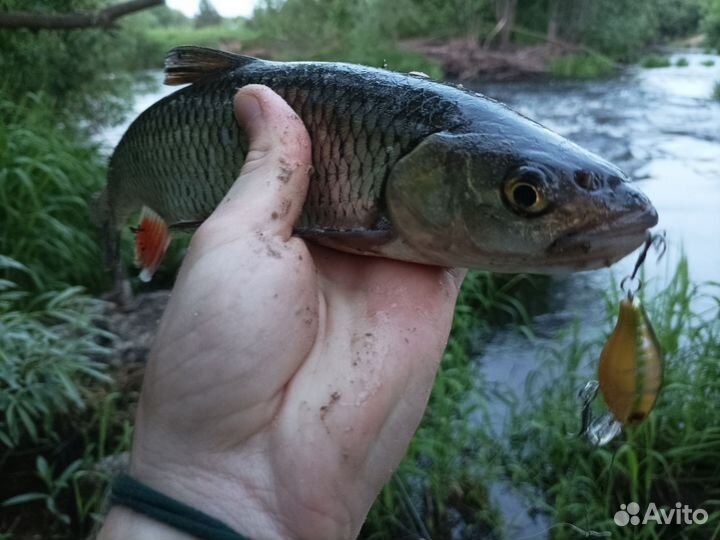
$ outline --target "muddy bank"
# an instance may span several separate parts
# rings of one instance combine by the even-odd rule
[[[424,55],[440,63],[441,67],[447,78],[462,81],[495,80],[512,80],[525,79],[547,74],[547,60],[577,51],[571,46],[560,44],[548,44],[504,50],[486,49],[476,42],[464,39],[457,39],[448,41],[414,40],[403,43],[404,47]]]

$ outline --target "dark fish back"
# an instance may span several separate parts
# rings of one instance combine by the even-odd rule
[[[169,222],[203,220],[210,214],[237,177],[249,144],[233,117],[232,99],[237,89],[248,84],[265,84],[283,97],[302,119],[312,139],[313,171],[304,211],[297,227],[312,229],[373,229],[384,219],[383,188],[392,165],[431,133],[455,128],[464,121],[449,88],[445,95],[435,83],[386,71],[341,64],[311,63],[282,63],[255,61],[230,71],[208,76],[156,103],[138,118],[127,131],[111,160],[109,189],[119,208],[135,208],[143,204],[150,206]]]

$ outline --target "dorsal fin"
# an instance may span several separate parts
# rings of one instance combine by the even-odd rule
[[[195,46],[183,46],[172,49],[167,55],[165,61],[165,85],[177,85],[191,83],[210,74],[235,68],[259,60],[252,57],[238,55],[219,50]]]

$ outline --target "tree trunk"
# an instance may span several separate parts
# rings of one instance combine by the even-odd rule
[[[515,21],[516,10],[517,4],[517,0],[503,0],[502,15],[501,19],[503,22],[500,32],[500,47],[504,49],[509,47],[511,43],[511,39]]]
[[[560,0],[550,0],[547,33],[547,38],[549,42],[553,42],[557,41],[558,37],[558,20],[559,6]]]
[[[116,19],[144,9],[164,4],[164,0],[130,0],[130,1],[108,7],[93,13],[75,13],[47,14],[31,12],[13,12],[0,14],[0,28],[25,28],[33,30],[54,29],[62,29],[66,30],[96,27],[105,28],[114,27]]]

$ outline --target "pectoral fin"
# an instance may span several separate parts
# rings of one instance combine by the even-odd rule
[[[151,280],[152,276],[159,266],[171,240],[167,225],[163,219],[155,212],[147,207],[143,207],[140,218],[139,224],[135,232],[135,259],[137,266],[141,268],[139,276],[142,281],[147,282]]]

